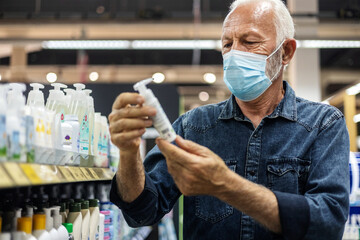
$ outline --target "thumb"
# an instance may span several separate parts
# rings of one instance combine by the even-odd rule
[[[183,139],[181,136],[177,136],[176,140],[176,144],[182,149],[190,153],[197,155],[204,156],[208,151],[208,149],[207,148],[196,143],[192,141]]]

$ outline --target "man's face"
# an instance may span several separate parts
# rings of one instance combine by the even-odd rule
[[[233,49],[241,51],[250,52],[263,55],[270,55],[276,47],[276,30],[274,22],[274,15],[271,3],[264,1],[255,1],[240,6],[228,15],[223,24],[222,39],[222,55]]]

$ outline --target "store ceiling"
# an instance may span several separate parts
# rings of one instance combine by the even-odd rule
[[[171,1],[165,0],[20,0],[0,1],[0,72],[10,64],[9,55],[11,51],[11,44],[26,44],[28,53],[28,63],[36,75],[45,70],[40,70],[41,67],[45,69],[64,66],[70,68],[69,73],[78,60],[78,52],[74,50],[41,50],[41,41],[51,39],[195,39],[219,39],[221,30],[221,24],[228,11],[229,6],[233,0],[201,0],[201,20],[202,24],[200,28],[194,27],[193,6],[193,0]],[[87,51],[89,68],[99,66],[111,73],[113,66],[118,66],[123,70],[129,66],[143,66],[143,71],[147,73],[152,66],[174,67],[173,72],[184,71],[175,67],[190,66],[193,62],[193,50],[148,50],[144,51],[126,50],[94,50]],[[307,26],[297,24],[300,39],[311,37],[315,39],[360,39],[360,0],[319,0],[319,13],[316,17],[319,21],[315,36],[304,36]],[[360,49],[321,49],[321,67],[327,71],[331,69],[357,71],[360,67]],[[222,57],[217,50],[202,50],[199,64],[204,67],[213,66],[221,70]],[[187,93],[192,96],[203,86],[194,87],[203,84],[202,78],[196,75],[199,79],[197,84],[192,77],[191,84],[196,84]],[[334,80],[326,89],[326,95],[349,83],[340,84]],[[306,13],[301,15],[295,15],[295,20],[309,17]],[[135,75],[141,69],[135,69],[131,74]],[[113,73],[108,76],[116,76],[121,73]],[[197,74],[203,73],[201,68]],[[353,79],[351,75],[348,80]],[[182,92],[186,93],[183,87]],[[222,94],[217,93],[221,98]]]

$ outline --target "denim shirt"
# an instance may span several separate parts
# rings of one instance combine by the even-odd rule
[[[273,113],[263,119],[255,130],[248,117],[243,115],[233,96],[221,103],[199,107],[179,117],[173,125],[176,132],[184,138],[205,146],[220,156],[231,170],[250,181],[264,186],[273,191],[278,201],[282,235],[274,234],[249,217],[228,204],[212,196],[196,196],[184,197],[184,239],[241,239],[245,240],[282,239],[341,239],[349,208],[349,139],[344,117],[340,111],[331,106],[298,98],[288,84],[284,82],[285,95]],[[144,190],[137,199],[130,203],[123,202],[117,192],[115,177],[112,183],[112,189],[110,193],[111,201],[120,207],[129,225],[135,227],[154,224],[170,211],[181,194],[167,170],[166,161],[158,148],[154,147],[148,154],[144,162],[146,174]]]

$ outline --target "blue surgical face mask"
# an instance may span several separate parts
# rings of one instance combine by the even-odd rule
[[[243,101],[252,101],[260,96],[269,88],[272,83],[273,79],[277,76],[281,69],[282,65],[281,64],[276,74],[270,78],[266,75],[266,69],[267,59],[273,56],[281,47],[285,40],[277,47],[275,51],[268,56],[235,50],[233,50],[223,55],[224,80],[227,86],[232,93],[239,99]]]

